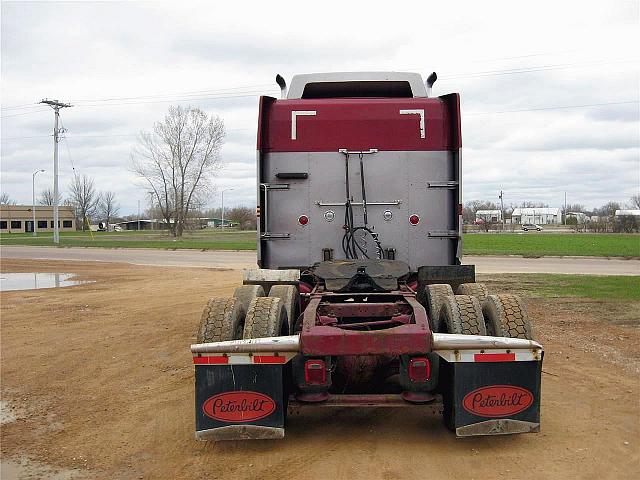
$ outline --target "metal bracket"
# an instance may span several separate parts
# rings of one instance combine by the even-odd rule
[[[350,151],[347,149],[339,149],[338,152],[341,153],[350,155],[371,154],[378,153],[378,149],[372,148],[368,149],[370,150],[364,151]]]
[[[260,240],[282,239],[286,239],[290,238],[290,233],[272,233],[268,231],[268,194],[269,190],[289,190],[289,184],[278,184],[260,183],[260,188],[264,189],[265,193],[264,198],[264,210],[263,214],[265,231],[260,234]],[[262,207],[261,210],[262,213]]]
[[[285,190],[289,189],[289,184],[276,184],[262,183],[261,182],[260,187],[266,190]]]
[[[289,239],[290,237],[290,233],[279,233],[265,232],[260,235],[261,240],[283,239]]]
[[[458,187],[459,183],[460,182],[454,181],[443,181],[439,182],[428,182],[427,185],[428,188],[437,188],[454,189]]]
[[[428,236],[434,238],[459,238],[459,234],[457,230],[448,230],[444,231],[430,231],[428,232]]]
[[[393,200],[395,201],[383,202],[367,202],[367,206],[373,205],[374,206],[399,206],[404,202],[401,200]],[[345,206],[347,202],[330,202],[316,201],[315,204],[320,207],[337,206]],[[349,202],[353,206],[362,206],[364,202]]]

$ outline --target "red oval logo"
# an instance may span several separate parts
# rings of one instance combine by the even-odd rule
[[[264,418],[276,410],[276,402],[271,398],[261,393],[249,391],[234,391],[219,394],[208,398],[203,404],[202,408],[205,415],[216,420],[233,423],[240,422],[247,422]]]
[[[467,394],[463,400],[463,407],[469,412],[476,415],[484,417],[503,417],[519,413],[527,409],[533,402],[533,396],[531,392],[523,388],[507,385],[493,385],[479,388]]]

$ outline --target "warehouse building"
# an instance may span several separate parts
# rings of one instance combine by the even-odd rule
[[[476,210],[476,223],[485,222],[493,223],[502,221],[502,217],[501,210]]]
[[[33,210],[31,205],[0,205],[0,233],[28,233],[33,232]],[[36,232],[52,232],[54,228],[53,213],[53,206],[36,206]],[[75,215],[73,207],[69,206],[59,206],[59,231],[74,231],[76,227]]]
[[[512,223],[521,224],[538,224],[542,225],[555,224],[562,224],[562,216],[560,208],[540,207],[542,208],[514,208],[512,215]]]

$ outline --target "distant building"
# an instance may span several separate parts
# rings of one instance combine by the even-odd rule
[[[148,219],[141,219],[139,220],[134,220],[119,222],[114,224],[110,224],[109,226],[113,225],[114,230],[116,230],[116,226],[121,228],[123,230],[160,230],[167,229],[167,225],[164,220]]]
[[[0,205],[0,232],[5,233],[29,233],[33,232],[33,211],[31,205],[3,205]],[[53,206],[44,206],[36,205],[36,232],[52,232],[54,228],[53,213]],[[59,231],[74,231],[76,227],[75,213],[73,207],[67,206],[60,206],[58,210],[59,214]]]
[[[522,224],[528,223],[545,225],[552,224],[562,224],[561,208],[556,208],[542,207],[540,208],[516,208],[513,210],[512,217],[513,223]]]
[[[477,210],[475,215],[476,217],[476,222],[484,222],[493,223],[502,221],[502,216],[500,210]]]
[[[625,209],[621,210],[616,210],[615,213],[615,217],[629,216],[630,217],[640,217],[640,209]]]
[[[208,218],[206,224],[207,227],[221,227],[223,223],[222,219],[218,218]],[[239,224],[237,222],[233,222],[226,219],[224,221],[224,226],[227,227],[231,227],[236,226]]]

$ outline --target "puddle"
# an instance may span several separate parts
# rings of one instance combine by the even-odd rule
[[[44,273],[31,272],[27,273],[0,273],[0,291],[27,290],[65,287],[79,285],[89,283],[93,283],[93,281],[88,281],[70,280],[76,275],[71,273]]]
[[[39,480],[45,478],[49,480],[73,480],[83,477],[82,472],[77,469],[66,469],[50,466],[24,456],[17,459],[3,459],[0,463],[0,478],[3,480]]]

